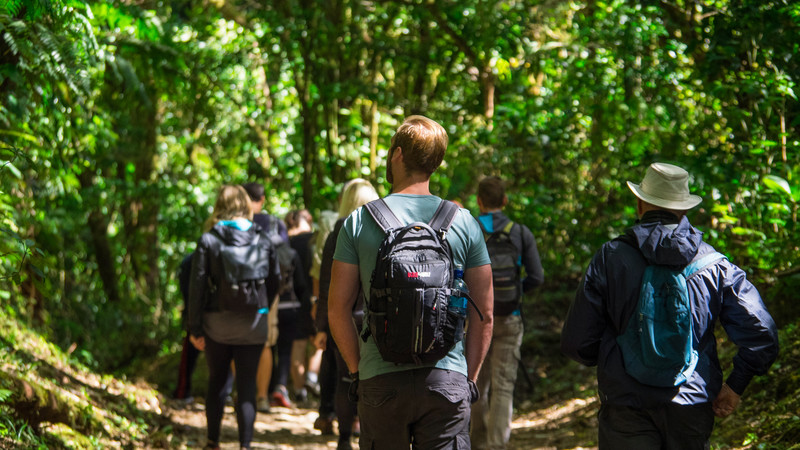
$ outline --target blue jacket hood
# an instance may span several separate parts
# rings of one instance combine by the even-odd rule
[[[689,264],[694,258],[697,253],[702,242],[703,233],[692,226],[684,215],[677,226],[664,225],[660,222],[652,222],[640,223],[627,230],[626,235],[635,239],[638,247],[649,264],[681,267]]]

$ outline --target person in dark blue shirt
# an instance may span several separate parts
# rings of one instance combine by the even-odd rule
[[[695,370],[683,384],[670,387],[651,386],[638,381],[626,372],[621,349],[617,342],[638,303],[640,286],[647,265],[662,265],[680,269],[716,250],[703,241],[701,232],[689,223],[685,212],[701,203],[701,197],[689,193],[689,175],[684,169],[670,164],[655,163],[649,166],[642,182],[628,185],[638,199],[637,210],[640,220],[621,237],[605,243],[595,255],[586,271],[564,323],[561,338],[561,349],[569,357],[587,366],[596,366],[601,404],[599,415],[599,449],[707,449],[715,417],[724,417],[734,412],[752,376],[765,374],[778,355],[778,340],[776,327],[759,294],[742,269],[723,258],[698,272],[687,281],[688,298],[692,309],[693,347],[699,356]],[[718,320],[738,349],[731,372],[723,384],[723,373],[717,354],[714,330]]]

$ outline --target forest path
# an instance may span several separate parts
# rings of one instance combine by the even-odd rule
[[[512,427],[512,436],[508,448],[513,450],[550,449],[594,449],[593,442],[595,438],[597,398],[577,399],[538,404],[531,410],[515,417]],[[271,413],[257,413],[252,449],[292,449],[305,450],[336,449],[338,435],[323,436],[312,427],[318,415],[315,409],[273,407]],[[179,402],[170,401],[164,408],[164,412],[170,419],[174,430],[172,448],[198,448],[205,445],[205,412],[201,401],[187,406]],[[232,407],[227,406],[223,420],[221,448],[229,450],[238,449],[238,438],[235,413]],[[353,440],[353,448],[358,449],[357,439]]]

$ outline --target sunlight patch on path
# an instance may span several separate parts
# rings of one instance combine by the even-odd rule
[[[534,410],[518,417],[511,423],[512,434],[508,449],[517,450],[596,449],[596,414],[599,407],[597,396],[589,398],[574,398],[550,405],[545,404]]]
[[[273,408],[273,412],[269,414],[269,422],[264,421],[264,414],[259,412],[255,425],[256,432],[271,432],[273,433],[282,430],[288,431],[295,435],[304,434],[313,435],[319,433],[313,429],[313,423],[318,416],[317,412],[310,410],[293,410],[281,408]]]
[[[565,418],[568,420],[570,416],[579,411],[593,406],[599,400],[595,397],[585,399],[576,398],[563,403],[556,404],[549,407],[531,412],[516,419],[512,424],[512,429],[527,428],[546,428],[555,424],[560,424],[564,422]]]

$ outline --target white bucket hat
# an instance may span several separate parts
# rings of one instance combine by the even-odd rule
[[[640,199],[655,206],[673,210],[687,210],[696,206],[702,201],[701,197],[689,193],[688,179],[689,175],[687,171],[677,166],[664,163],[653,163],[648,168],[641,184],[635,184],[629,181],[627,183],[632,192]]]

